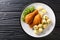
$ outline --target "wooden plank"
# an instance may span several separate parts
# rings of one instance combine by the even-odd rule
[[[0,25],[21,25],[19,24],[20,22],[20,18],[21,12],[0,12]]]

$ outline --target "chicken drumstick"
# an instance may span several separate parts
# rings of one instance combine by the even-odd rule
[[[28,14],[27,16],[26,14],[25,21],[28,25],[29,24],[32,22],[36,14],[37,15],[38,14],[38,10],[34,10],[33,12]]]

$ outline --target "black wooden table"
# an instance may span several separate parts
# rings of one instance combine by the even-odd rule
[[[60,40],[60,0],[0,0],[0,40]],[[36,39],[38,38],[34,38],[28,35],[24,32],[22,28],[19,20],[20,20],[20,17],[23,10],[26,6],[32,3],[36,3],[34,2],[39,2],[44,3],[50,6],[53,10],[56,16],[56,24],[55,28],[52,33],[47,36],[42,38],[41,38]]]

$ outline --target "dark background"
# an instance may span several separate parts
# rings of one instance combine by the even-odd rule
[[[0,40],[60,40],[60,0],[0,0]],[[24,32],[22,28],[19,20],[20,20],[20,17],[23,10],[26,6],[32,3],[36,3],[34,2],[39,2],[44,3],[50,6],[53,10],[56,16],[56,25],[52,33],[47,36],[42,38],[37,38],[39,39],[35,38],[34,38],[28,35]],[[51,16],[52,16],[52,15],[51,14]]]

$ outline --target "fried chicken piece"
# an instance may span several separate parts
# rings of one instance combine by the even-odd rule
[[[27,16],[26,14],[25,21],[28,25],[29,24],[32,22],[36,14],[37,15],[38,14],[38,10],[34,10],[33,12],[28,14]]]
[[[41,23],[42,18],[41,18],[40,14],[37,14],[34,18],[33,22],[31,23],[33,24],[30,24],[31,29],[33,26],[38,24]]]

